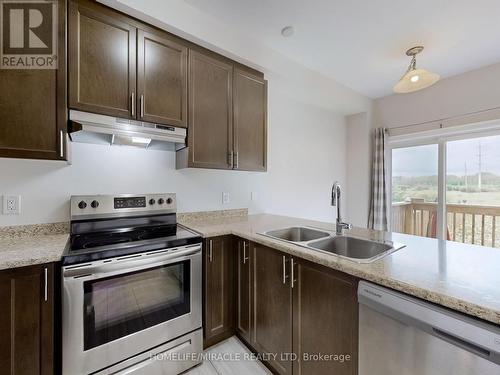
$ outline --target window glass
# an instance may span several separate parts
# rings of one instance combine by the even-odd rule
[[[392,149],[392,231],[429,237],[436,237],[438,196],[438,144]]]
[[[486,137],[447,142],[446,188],[447,222],[450,240],[472,244],[500,247],[500,136]]]

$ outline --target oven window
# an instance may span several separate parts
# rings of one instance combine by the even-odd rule
[[[167,265],[96,280],[84,282],[84,351],[161,323],[165,322],[190,312],[190,260]]]

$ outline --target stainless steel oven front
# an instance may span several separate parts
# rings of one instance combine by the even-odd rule
[[[192,245],[143,253],[63,267],[62,272],[63,294],[63,375],[79,375],[93,373],[126,360],[140,353],[144,353],[181,336],[200,329],[202,325],[201,298],[202,279],[201,244]],[[201,343],[195,343],[194,348],[201,347]]]

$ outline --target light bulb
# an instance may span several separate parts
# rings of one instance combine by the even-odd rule
[[[419,78],[419,76],[417,75],[415,75],[411,77],[410,80],[413,84],[414,83],[418,82]]]
[[[152,140],[148,138],[138,137],[131,137],[132,142],[135,143],[149,144],[151,141]]]

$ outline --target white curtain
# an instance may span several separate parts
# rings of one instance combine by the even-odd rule
[[[387,132],[385,128],[376,128],[374,135],[374,151],[372,169],[372,180],[370,206],[368,225],[369,228],[379,230],[388,231],[388,216],[389,210],[388,203],[388,192],[387,167],[385,158],[386,146]]]

